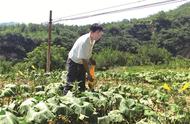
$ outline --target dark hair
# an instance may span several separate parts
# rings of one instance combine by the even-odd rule
[[[102,25],[98,24],[99,23],[95,23],[91,25],[90,30],[90,31],[94,32],[99,31],[103,31],[103,29]]]

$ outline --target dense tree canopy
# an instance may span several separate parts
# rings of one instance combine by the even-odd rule
[[[108,48],[114,50],[136,54],[142,49],[141,46],[153,44],[159,48],[164,48],[168,51],[174,56],[180,55],[184,57],[190,58],[190,48],[189,50],[190,42],[190,28],[189,30],[190,22],[190,2],[174,10],[167,12],[162,11],[157,14],[151,16],[143,19],[138,19],[124,20],[120,22],[115,22],[102,24],[105,28],[104,35],[100,41],[95,46],[93,52],[98,53],[104,49]],[[34,50],[36,57],[43,53],[42,50],[39,55],[37,55],[38,47],[40,48],[47,42],[48,36],[48,25],[39,24],[15,24],[13,25],[0,25],[0,58],[8,60],[22,60],[27,57],[31,59],[35,57],[28,53]],[[81,35],[89,31],[89,25],[83,26],[69,26],[62,24],[54,24],[52,28],[52,40],[51,44],[56,48],[57,47],[64,48],[64,57],[65,57],[77,38]],[[38,66],[44,66],[43,64]],[[45,45],[43,48],[45,49]]]

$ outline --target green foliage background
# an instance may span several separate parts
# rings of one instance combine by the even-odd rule
[[[138,65],[167,64],[174,59],[171,57],[181,56],[181,58],[190,58],[190,48],[189,50],[190,42],[190,28],[189,30],[190,22],[190,3],[187,3],[174,10],[167,12],[162,11],[157,14],[151,16],[143,19],[138,19],[124,20],[120,22],[105,23],[103,25],[105,29],[104,35],[100,41],[95,45],[94,50],[94,58],[97,60],[98,68],[108,68],[113,66]],[[20,63],[24,63],[23,70],[26,65],[30,66],[33,65],[39,68],[44,69],[46,60],[46,53],[47,49],[46,45],[48,37],[48,25],[40,24],[16,24],[12,25],[0,25],[0,50],[1,68],[0,72],[3,73],[7,72],[10,69],[5,69],[8,65],[13,65]],[[60,69],[64,69],[65,63],[67,59],[67,55],[69,51],[72,47],[77,38],[81,35],[89,31],[89,25],[81,26],[69,26],[62,24],[54,24],[52,30],[52,49],[52,61],[51,65],[52,70]],[[186,59],[182,59],[181,61],[186,61]],[[6,61],[11,62],[6,64],[5,65]]]

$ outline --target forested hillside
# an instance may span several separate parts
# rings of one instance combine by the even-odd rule
[[[124,20],[120,22],[106,23],[102,25],[105,27],[105,32],[103,37],[99,43],[95,45],[94,52],[97,54],[103,50],[108,48],[112,50],[123,52],[131,54],[137,54],[143,51],[143,46],[145,50],[145,48],[150,45],[155,46],[152,48],[161,49],[165,49],[170,52],[172,56],[182,56],[190,59],[190,48],[189,50],[190,42],[190,12],[190,3],[187,3],[174,10],[167,12],[162,11],[157,14],[151,16],[143,19],[138,19]],[[34,54],[40,58],[40,56],[42,49],[46,49],[46,45],[48,37],[48,25],[28,24],[16,24],[12,25],[0,25],[0,55],[1,59],[18,61],[23,60],[27,57],[34,60]],[[71,48],[75,40],[81,35],[87,32],[89,25],[83,26],[69,26],[61,24],[54,24],[52,31],[52,44],[53,48],[61,49],[65,52],[62,57],[66,60],[67,53]],[[58,58],[57,56],[53,58]],[[41,58],[46,59],[42,57]]]

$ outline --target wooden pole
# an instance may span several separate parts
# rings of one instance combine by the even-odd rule
[[[51,55],[51,48],[50,50],[51,46],[51,37],[52,23],[52,10],[50,10],[49,22],[48,31],[48,43],[47,56],[46,70],[46,72],[50,72],[51,58],[50,59]]]

